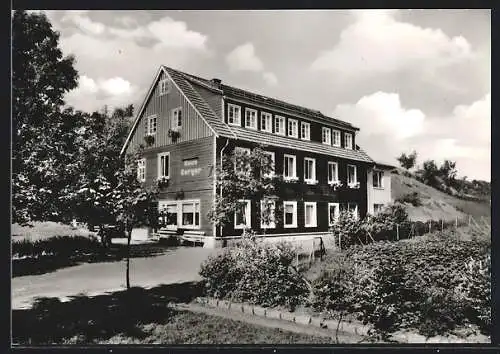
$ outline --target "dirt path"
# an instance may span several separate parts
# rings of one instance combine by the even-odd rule
[[[195,303],[191,303],[187,304],[175,304],[174,307],[180,310],[185,310],[197,313],[201,313],[256,325],[271,328],[278,328],[285,331],[290,331],[296,333],[332,338],[335,340],[335,331],[300,324],[284,320],[265,318],[245,313],[240,313],[221,308],[206,307]],[[366,343],[365,338],[358,335],[347,333],[339,333],[338,338],[340,343]]]

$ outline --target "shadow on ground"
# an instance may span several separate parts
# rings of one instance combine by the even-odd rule
[[[177,313],[167,306],[169,302],[186,303],[191,301],[202,294],[203,286],[198,282],[188,282],[184,283],[164,285],[149,289],[135,287],[128,290],[93,297],[81,296],[72,297],[69,302],[62,302],[57,298],[38,298],[31,309],[17,310],[12,311],[12,344],[32,345],[76,343],[88,343],[98,340],[105,340],[120,334],[140,339],[147,335],[141,328],[141,324],[165,324]]]
[[[16,277],[30,275],[39,275],[55,271],[59,269],[78,265],[84,263],[109,262],[119,261],[126,258],[126,245],[117,244],[113,244],[109,249],[103,248],[100,252],[91,254],[79,255],[73,257],[53,256],[45,256],[38,258],[12,259],[12,277]],[[131,245],[131,251],[130,258],[136,258],[153,257],[165,254],[176,249],[177,247],[165,242],[160,242],[156,243]]]

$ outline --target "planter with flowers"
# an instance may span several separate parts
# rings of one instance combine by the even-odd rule
[[[331,182],[330,181],[329,186],[335,191],[336,191],[340,189],[344,186],[342,182],[339,180]]]
[[[154,135],[149,134],[144,136],[144,140],[147,145],[148,146],[152,146],[154,144],[155,140],[155,139]]]
[[[178,130],[170,129],[168,131],[168,135],[172,140],[172,142],[176,142],[180,136],[180,132]]]
[[[164,176],[157,178],[157,185],[159,189],[162,189],[168,187],[169,182],[169,178]]]
[[[354,182],[356,183],[352,183],[348,185],[350,187],[348,188],[355,189],[359,189],[360,187],[360,182]]]

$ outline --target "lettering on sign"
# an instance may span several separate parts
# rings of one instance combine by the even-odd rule
[[[181,169],[181,176],[196,176],[200,174],[202,169],[203,168],[198,167],[194,167],[198,165],[198,158],[191,158],[193,159],[189,159],[183,160],[183,166],[186,167],[190,167],[192,168]]]

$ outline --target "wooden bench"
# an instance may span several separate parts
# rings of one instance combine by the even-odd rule
[[[175,229],[160,228],[157,232],[152,235],[153,238],[159,238],[159,239],[163,238],[176,237],[177,235],[177,230]]]
[[[191,242],[199,242],[203,243],[205,237],[205,233],[204,231],[192,230],[185,230],[183,234],[181,235],[181,239]]]

